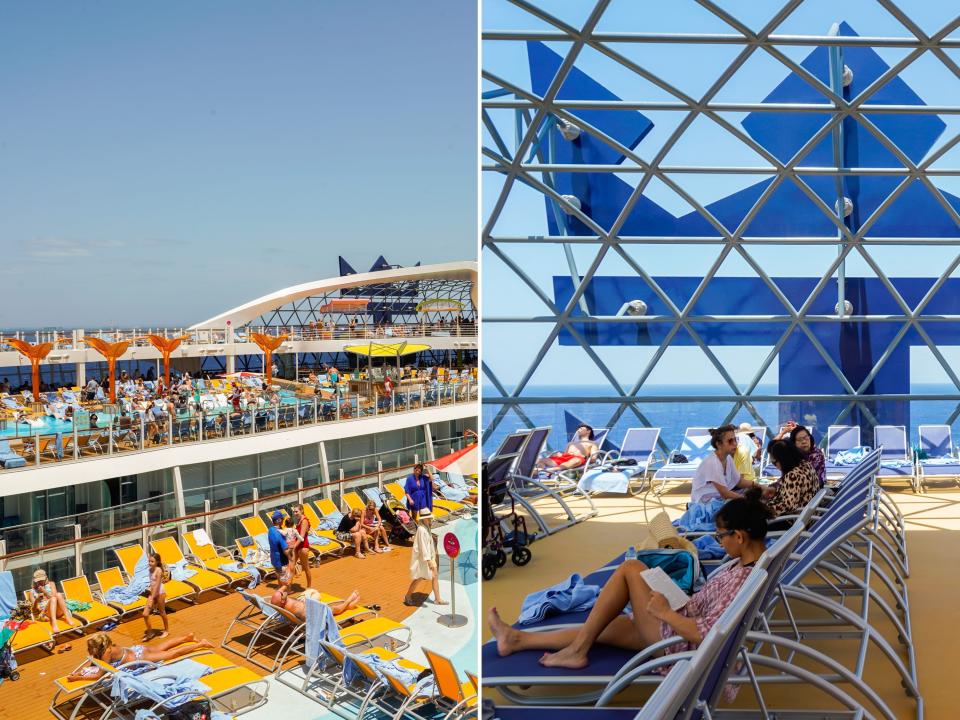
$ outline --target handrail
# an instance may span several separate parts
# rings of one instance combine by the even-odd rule
[[[294,490],[258,497],[252,500],[220,508],[188,514],[174,518],[130,526],[123,529],[55,542],[36,548],[21,550],[0,555],[0,561],[8,561],[12,559],[41,553],[86,542],[91,542],[120,534],[139,532],[160,526],[168,526],[174,524],[183,524],[210,516],[222,515],[247,506],[266,502],[302,492],[306,493],[318,489],[350,482],[369,477],[379,477],[380,471],[346,477],[332,481]],[[414,467],[413,463],[392,468],[390,473]]]

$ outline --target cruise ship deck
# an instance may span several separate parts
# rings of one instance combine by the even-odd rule
[[[957,660],[956,627],[951,621],[952,609],[960,600],[960,584],[955,582],[955,559],[960,549],[960,516],[957,489],[943,485],[932,487],[924,494],[915,494],[904,486],[889,485],[892,496],[905,518],[911,572],[907,583],[920,689],[924,700],[924,717],[929,719],[955,718],[954,668]],[[509,563],[483,585],[483,642],[491,642],[491,634],[485,619],[490,609],[495,607],[504,619],[511,621],[518,616],[523,599],[532,591],[559,583],[575,572],[585,575],[632,545],[641,545],[646,538],[645,523],[662,507],[659,499],[652,494],[634,497],[600,495],[593,498],[599,515],[533,543],[530,547],[533,557],[528,566],[516,567]],[[864,677],[890,707],[896,718],[916,717],[917,705],[904,693],[897,676],[879,653],[870,653]],[[807,686],[772,689],[770,697],[796,707],[837,708]],[[673,520],[679,517],[689,498],[689,484],[674,484],[660,499]],[[852,660],[851,644],[838,641],[817,641],[817,646],[845,664]],[[758,707],[748,687],[743,687],[733,705],[721,704],[720,709]],[[646,692],[640,690],[621,694],[613,703],[618,706],[641,705]],[[561,520],[556,503],[539,501],[536,505],[551,523]],[[498,703],[512,704],[488,686],[482,693]],[[571,500],[571,509],[582,514],[586,508],[584,500]],[[877,621],[879,631],[889,633],[890,628]]]

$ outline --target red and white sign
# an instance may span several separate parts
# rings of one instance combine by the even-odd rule
[[[451,558],[456,558],[460,553],[460,544],[456,534],[449,532],[444,535],[443,542],[444,550],[447,556]]]

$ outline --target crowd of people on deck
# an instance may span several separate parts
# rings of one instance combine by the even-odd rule
[[[698,465],[693,480],[688,514],[696,506],[708,506],[715,530],[710,538],[721,547],[721,555],[728,559],[682,607],[673,611],[664,595],[651,590],[640,574],[648,568],[641,560],[625,559],[603,586],[585,622],[579,626],[544,632],[519,630],[505,622],[494,607],[488,612],[488,621],[500,655],[506,656],[522,650],[544,650],[540,664],[573,669],[587,667],[589,650],[598,642],[638,651],[674,635],[683,640],[667,649],[668,653],[694,650],[729,605],[765,549],[767,530],[784,529],[789,524],[776,518],[800,512],[825,484],[825,459],[808,428],[790,420],[766,448],[771,463],[780,473],[779,479],[766,485],[756,482],[755,463],[759,461],[764,448],[749,422],[709,429],[711,451]],[[557,453],[540,461],[540,468],[546,472],[584,466],[597,451],[592,428],[583,424],[563,453]],[[626,607],[632,607],[632,614],[623,614]]]

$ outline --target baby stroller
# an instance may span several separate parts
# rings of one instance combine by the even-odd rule
[[[380,496],[382,503],[380,510],[381,517],[390,527],[389,538],[391,542],[406,542],[411,540],[416,533],[417,527],[405,505],[397,500],[389,492],[382,492]]]
[[[495,462],[492,467],[488,467],[488,463],[483,463],[481,475],[483,498],[483,518],[482,523],[483,537],[482,578],[489,581],[495,576],[497,569],[505,565],[507,558],[507,549],[511,550],[511,561],[518,566],[526,565],[532,559],[532,554],[527,546],[533,541],[534,536],[527,533],[525,518],[516,511],[514,499],[508,488],[510,459]],[[493,508],[502,504],[508,497],[510,502],[510,513],[498,517]]]

